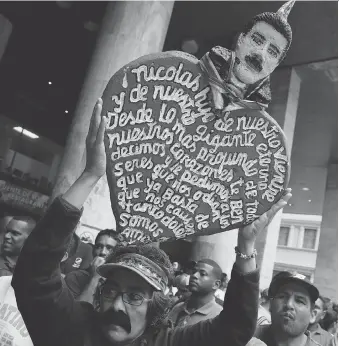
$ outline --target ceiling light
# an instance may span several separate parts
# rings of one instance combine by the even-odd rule
[[[91,32],[95,32],[98,31],[99,27],[99,25],[98,24],[94,22],[89,20],[84,23],[84,28]]]
[[[50,85],[52,85],[52,82],[50,81],[47,83]]]
[[[35,139],[39,138],[39,136],[33,133],[32,132],[25,129],[22,129],[24,128],[17,126],[19,127],[14,127],[13,129],[18,132],[21,133],[26,136],[30,138]]]
[[[311,200],[311,199],[309,199],[308,201],[310,204]]]
[[[196,54],[198,51],[199,50],[199,46],[197,42],[193,39],[189,40],[186,40],[183,42],[181,47],[184,52],[191,54]]]
[[[291,208],[292,204],[291,203],[288,204]]]
[[[311,190],[307,187],[303,187],[302,190],[304,191],[308,191]]]
[[[66,115],[68,112],[68,110],[65,110]]]

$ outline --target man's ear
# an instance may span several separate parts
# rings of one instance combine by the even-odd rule
[[[221,280],[215,280],[213,287],[213,289],[217,290],[218,289],[219,289],[221,284]]]
[[[321,315],[321,316],[320,320],[323,320],[326,315],[327,311],[323,311]]]
[[[313,324],[314,323],[316,319],[317,313],[316,308],[315,310],[314,305],[311,309],[311,313],[310,324]]]

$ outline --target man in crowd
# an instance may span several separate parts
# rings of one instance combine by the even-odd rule
[[[267,288],[263,290],[262,289],[260,296],[259,303],[260,303],[258,312],[258,316],[257,325],[266,325],[271,324],[271,316],[269,311],[270,307],[270,299],[268,295],[268,290]]]
[[[93,256],[94,258],[90,266],[87,270],[79,270],[70,272],[65,278],[66,285],[68,286],[74,297],[80,300],[90,302],[88,303],[93,303],[93,296],[96,290],[101,277],[96,270],[101,264],[105,263],[105,258],[113,252],[118,243],[118,238],[116,232],[111,229],[106,229],[99,232],[95,240],[95,243],[93,249]]]
[[[176,304],[173,308],[169,315],[169,319],[173,322],[175,326],[181,327],[187,325],[192,325],[204,320],[216,317],[222,311],[222,307],[217,303],[214,296],[216,291],[220,286],[221,277],[222,271],[219,265],[215,261],[208,259],[202,259],[197,263],[192,275],[190,276],[189,287],[191,294],[187,301]]]
[[[156,246],[150,245],[121,247],[106,259],[106,263],[98,267],[99,274],[107,279],[100,289],[100,311],[96,312],[90,304],[74,300],[68,289],[62,282],[59,264],[81,214],[82,205],[100,178],[106,173],[106,156],[103,142],[106,119],[101,117],[102,101],[99,99],[95,107],[86,143],[87,160],[84,172],[63,196],[55,200],[28,239],[23,248],[14,274],[12,283],[20,310],[35,346],[54,346],[58,345],[87,346],[138,345],[157,346],[202,346],[219,345],[244,346],[253,335],[257,320],[259,271],[256,267],[254,243],[259,232],[267,226],[277,212],[286,205],[291,195],[287,190],[285,196],[267,212],[251,224],[239,230],[236,260],[228,287],[222,313],[213,319],[204,321],[192,326],[173,329],[169,328],[166,319],[171,302],[165,293],[172,278],[172,265],[167,255]]]
[[[13,216],[10,220],[6,226],[5,234],[0,257],[0,276],[10,276],[13,274],[16,264],[19,255],[24,243],[31,232],[36,225],[35,220],[30,217],[26,216]]]
[[[315,321],[309,325],[308,329],[313,340],[317,341],[317,342],[323,346],[327,346],[331,344],[331,341],[333,337],[331,334],[323,329],[322,328],[319,323],[323,320],[328,310],[330,303],[330,299],[326,298],[322,296],[319,296],[315,303],[315,310],[316,314]]]
[[[314,308],[319,295],[318,289],[308,281],[306,277],[298,273],[280,272],[273,278],[268,291],[270,299],[270,308],[272,324],[258,327],[255,336],[264,342],[268,346],[319,346],[319,344],[311,338],[307,328],[310,323],[314,323],[316,314]]]
[[[82,270],[87,270],[90,266],[93,259],[92,252],[92,246],[81,241],[78,235],[74,233],[70,241],[66,252],[62,260],[60,265],[61,271],[64,276],[73,271]]]

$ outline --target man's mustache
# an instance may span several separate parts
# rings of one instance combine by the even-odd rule
[[[100,318],[102,323],[106,325],[114,324],[123,328],[129,333],[131,332],[131,326],[129,317],[124,313],[120,311],[118,312],[115,311],[111,309],[108,310],[101,314]]]
[[[251,55],[246,55],[245,58],[246,63],[249,64],[254,67],[255,70],[257,70],[257,72],[261,72],[263,68],[262,65],[263,62],[261,57],[259,55],[255,54]]]

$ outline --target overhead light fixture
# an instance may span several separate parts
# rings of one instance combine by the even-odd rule
[[[311,199],[309,199],[308,201],[310,204],[311,200]]]
[[[26,136],[32,139],[36,139],[40,137],[39,136],[33,133],[32,132],[25,129],[22,129],[24,128],[17,126],[19,127],[14,127],[13,129],[17,132],[21,133]]]
[[[68,110],[65,110],[66,115],[68,112]]]
[[[193,55],[197,53],[199,49],[199,46],[196,40],[192,39],[183,41],[181,48],[185,52],[190,54],[194,54]]]
[[[308,191],[311,190],[307,187],[303,187],[302,190],[304,191]]]
[[[50,85],[52,85],[52,82],[50,81],[47,83]]]
[[[99,27],[100,26],[96,23],[90,20],[89,20],[84,23],[84,28],[89,31],[91,32],[95,32],[98,31]]]

